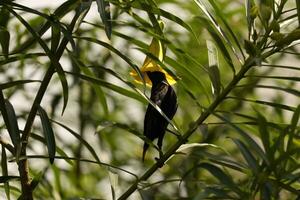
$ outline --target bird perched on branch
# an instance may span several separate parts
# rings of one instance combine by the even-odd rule
[[[154,72],[147,72],[147,74],[152,83],[151,94],[151,98],[150,96],[151,101],[159,107],[165,116],[166,115],[171,121],[174,116],[177,110],[177,97],[175,92],[173,88],[169,84],[166,79],[165,74],[161,72],[156,71]],[[156,110],[151,104],[149,104],[145,115],[144,124],[144,135],[152,141],[157,138],[158,138],[157,146],[161,151],[163,139],[169,122],[165,119],[163,115]],[[145,155],[149,145],[145,141],[143,149],[143,156],[142,158],[144,162]]]
[[[142,67],[140,71],[143,77],[143,81],[136,71],[132,71],[130,74],[134,77],[136,82],[141,83],[145,82],[147,86],[151,86],[151,101],[161,109],[162,113],[157,110],[154,106],[149,103],[146,112],[144,122],[144,134],[148,139],[152,141],[158,137],[158,141],[157,143],[159,150],[161,150],[164,136],[169,123],[165,116],[171,121],[174,116],[177,109],[177,97],[175,92],[171,85],[176,83],[175,79],[168,73],[153,59],[147,56]],[[148,51],[160,61],[162,62],[164,53],[162,45],[159,39],[153,38]],[[143,154],[142,158],[144,162],[146,152],[150,145],[145,141],[143,149]]]

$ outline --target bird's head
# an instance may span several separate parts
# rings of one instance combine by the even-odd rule
[[[152,83],[152,85],[155,85],[162,82],[162,81],[166,81],[166,77],[164,73],[157,71],[153,71],[155,72],[147,72],[147,74]]]

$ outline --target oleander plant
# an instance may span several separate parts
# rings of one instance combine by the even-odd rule
[[[300,13],[300,0],[191,0],[187,1],[173,0],[81,0],[43,1],[0,0],[0,134],[1,156],[0,199],[10,200],[59,199],[167,200],[183,199],[200,200],[204,199],[275,200],[300,199]],[[160,74],[163,78],[161,82],[165,87],[157,89],[152,74]],[[169,99],[164,88],[169,88],[173,95]]]

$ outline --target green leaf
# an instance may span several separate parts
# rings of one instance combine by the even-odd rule
[[[237,146],[241,152],[244,158],[248,164],[249,167],[251,168],[254,175],[257,175],[259,171],[259,166],[258,162],[252,154],[248,148],[242,141],[238,139],[232,138],[233,141]]]
[[[38,80],[18,80],[16,81],[12,81],[5,83],[0,84],[0,90],[2,90],[10,88],[16,86],[22,85],[27,83],[40,82],[42,81]]]
[[[300,105],[297,106],[299,107],[297,107],[291,120],[291,125],[290,129],[291,127],[291,132],[294,132],[296,130],[297,126],[299,126],[300,109]]]
[[[209,22],[206,18],[201,17],[197,17],[201,22],[210,34],[211,36],[214,40],[216,45],[218,45],[219,48],[223,55],[225,60],[229,66],[232,70],[235,75],[235,69],[233,63],[233,62],[229,53],[227,50],[226,46],[224,45],[223,40],[215,30],[214,28]]]
[[[141,80],[145,80],[143,78],[143,76],[138,66],[135,64],[133,62],[130,58],[122,53],[117,49],[110,44],[107,43],[96,39],[95,38],[85,37],[77,37],[75,36],[73,37],[79,39],[84,40],[98,44],[108,49],[113,52],[130,65],[137,73],[141,79]]]
[[[24,61],[25,59],[29,59],[45,56],[47,55],[43,53],[31,53],[25,54],[26,53],[19,55],[15,56],[11,56],[7,59],[3,60],[0,60],[0,66],[14,62]]]
[[[298,19],[298,25],[300,28],[300,2],[297,0],[295,0],[296,2],[297,13]]]
[[[140,9],[157,15],[160,16],[164,17],[178,24],[184,28],[188,31],[193,35],[196,40],[197,38],[197,37],[193,30],[185,21],[178,17],[176,15],[162,9],[156,6],[152,6],[148,4],[146,4],[141,1],[135,1],[130,5],[134,8]]]
[[[92,4],[92,0],[87,0],[89,1],[82,1],[80,5],[77,9],[76,12],[77,12],[79,16],[74,27],[74,32],[76,32],[79,28],[84,19],[89,11]]]
[[[96,78],[92,71],[86,66],[80,60],[76,58],[77,57],[70,52],[69,51],[69,55],[76,66],[86,75],[93,78]],[[104,111],[105,115],[109,114],[108,113],[108,107],[106,98],[105,94],[100,86],[97,87],[97,84],[92,84],[92,86],[96,93],[100,101]]]
[[[269,165],[270,163],[264,152],[261,148],[252,137],[251,137],[242,129],[224,117],[216,113],[214,113],[212,114],[225,122],[238,132],[245,140],[251,148],[252,150],[256,152],[257,155]]]
[[[59,27],[56,23],[53,23],[51,27],[51,50],[54,54],[55,53],[60,41],[61,31],[60,25]]]
[[[229,34],[233,40],[235,44],[239,49],[240,50],[239,52],[243,57],[245,60],[245,57],[239,41],[233,31],[231,27],[228,23],[222,12],[217,5],[214,0],[209,0],[209,1],[213,8],[217,17],[219,18],[224,25],[226,29],[229,33]]]
[[[118,188],[118,179],[119,175],[113,170],[109,168],[108,167],[109,182],[110,180],[111,188],[112,196],[112,200],[116,200],[116,192]]]
[[[261,139],[265,150],[266,154],[267,155],[269,160],[274,160],[273,155],[270,151],[271,147],[270,138],[270,134],[268,128],[268,124],[266,119],[262,114],[257,111],[256,111],[257,113],[258,125],[260,136]]]
[[[105,31],[108,38],[111,39],[112,27],[112,25],[110,13],[110,6],[109,1],[105,0],[96,0],[96,2],[98,6],[98,11],[100,15],[102,21],[105,27]]]
[[[97,163],[101,163],[101,162],[97,154],[94,149],[82,136],[71,129],[63,124],[58,122],[54,120],[52,120],[52,122],[60,126],[66,130],[70,133],[77,139],[86,147],[97,162]]]
[[[270,106],[275,108],[282,109],[290,111],[293,111],[297,108],[288,105],[271,102],[258,100],[247,99],[238,97],[230,96],[228,96],[227,99],[234,99],[242,101],[254,103],[263,105]]]
[[[4,183],[14,180],[18,180],[21,178],[18,176],[0,176],[0,183]]]
[[[1,162],[2,173],[3,177],[8,177],[7,163],[7,159],[5,147],[2,145],[1,145],[2,147]],[[5,191],[7,199],[10,200],[10,189],[8,181],[5,181],[4,184]]]
[[[146,102],[144,98],[134,92],[131,91],[110,83],[100,79],[91,77],[76,73],[70,72],[65,72],[67,73],[82,79],[84,80],[107,88],[118,93],[131,98],[139,101],[144,103]]]
[[[34,133],[33,132],[30,136],[31,138],[40,142],[44,144],[45,145],[47,145],[47,143],[44,137],[41,136]],[[58,146],[56,146],[56,152],[63,157],[68,157],[68,156],[64,151],[63,149]],[[73,165],[73,162],[71,160],[67,159],[65,159],[65,160],[68,164]],[[57,159],[57,156],[56,157]]]
[[[244,62],[240,59],[240,58],[234,46],[229,39],[227,35],[223,30],[222,28],[217,22],[213,16],[210,12],[206,7],[202,1],[203,0],[194,0],[194,1],[197,5],[205,14],[207,16],[209,20],[213,25],[218,33],[220,34],[223,39],[228,45],[236,57],[239,62],[242,63]],[[209,24],[208,22],[207,24]]]
[[[40,106],[39,105],[38,110],[41,121],[43,129],[43,133],[45,137],[48,151],[49,159],[50,163],[53,164],[55,156],[56,149],[56,145],[54,133],[49,119],[47,114],[45,110]]]
[[[227,187],[238,193],[240,193],[241,192],[239,188],[237,186],[233,181],[231,176],[228,175],[218,167],[215,166],[209,163],[203,163],[198,166],[205,169],[208,171],[215,177],[223,184]]]
[[[8,22],[9,20],[9,16],[10,18],[8,10],[4,7],[3,6],[0,10],[0,27],[7,27]]]
[[[272,89],[280,91],[283,91],[287,93],[292,94],[296,96],[300,96],[300,94],[299,90],[297,90],[289,88],[285,88],[277,86],[269,85],[256,85],[250,84],[247,84],[243,85],[239,85],[235,87],[240,87],[245,88],[250,87],[250,88],[252,87],[259,88]]]
[[[60,63],[59,62],[59,58],[54,54],[51,51],[41,37],[27,22],[27,21],[18,14],[13,10],[9,8],[7,8],[11,11],[9,12],[14,15],[26,28],[38,42],[43,49],[50,60],[52,65],[54,66],[57,72],[61,82],[63,90],[64,102],[62,113],[62,115],[67,105],[68,99],[68,93],[69,95],[68,89],[68,85],[67,80],[65,76],[64,71]]]
[[[2,48],[2,52],[7,60],[9,52],[9,51],[10,35],[7,29],[3,27],[0,26],[0,43]]]
[[[16,152],[19,152],[20,148],[20,133],[19,129],[16,115],[13,106],[9,101],[10,100],[5,100],[5,107],[7,112],[8,120],[9,124],[7,125],[10,126],[9,131],[10,137],[14,146],[16,150]]]
[[[213,42],[212,42],[208,40],[206,41],[208,52],[209,68],[209,75],[212,85],[212,92],[214,96],[215,97],[216,97],[220,94],[221,90],[221,84],[219,67],[218,52],[216,47]]]

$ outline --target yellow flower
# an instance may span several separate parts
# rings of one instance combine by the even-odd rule
[[[151,72],[158,71],[164,73],[169,84],[172,85],[176,83],[176,80],[170,75],[158,64],[152,59],[147,56],[144,61],[143,65],[140,70],[141,71],[145,81],[148,86],[152,86],[151,80],[149,78],[147,74],[147,72]],[[163,60],[164,55],[163,54],[163,48],[161,43],[158,39],[154,38],[153,39],[149,48],[149,52],[154,56],[160,61],[162,62]],[[130,73],[130,75],[134,78],[136,82],[141,83],[143,83],[142,79],[139,76],[136,71],[132,70]]]

